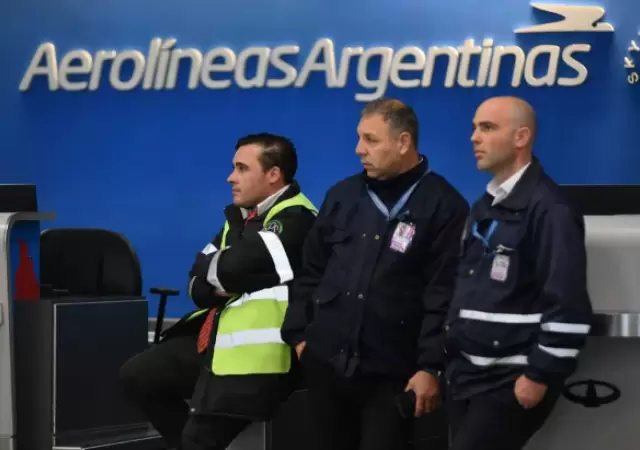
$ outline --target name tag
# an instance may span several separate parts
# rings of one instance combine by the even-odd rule
[[[509,256],[501,254],[496,254],[493,260],[490,276],[492,280],[503,282],[507,280],[508,272],[510,261]]]
[[[390,247],[392,250],[397,251],[403,253],[407,250],[410,245],[415,234],[415,225],[408,223],[403,222],[399,222],[395,230],[391,240]]]

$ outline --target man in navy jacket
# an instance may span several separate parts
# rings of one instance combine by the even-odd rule
[[[447,350],[450,360],[446,375],[449,385],[449,406],[452,435],[452,450],[519,450],[543,424],[553,408],[567,377],[575,371],[577,358],[588,336],[592,310],[586,286],[586,255],[583,217],[571,207],[558,186],[544,171],[531,153],[537,126],[533,108],[520,98],[498,97],[484,102],[474,116],[472,141],[478,168],[493,175],[486,192],[473,206],[462,237],[462,253],[455,293],[447,322]]]
[[[440,371],[444,369],[443,325],[453,291],[461,234],[468,212],[467,202],[445,179],[430,169],[426,158],[417,151],[418,119],[410,107],[394,99],[380,99],[365,106],[358,128],[359,141],[356,150],[365,170],[340,182],[329,190],[303,250],[303,266],[294,284],[282,332],[283,339],[297,350],[307,381],[310,422],[313,434],[309,441],[319,450],[363,449],[372,450],[399,450],[408,444],[412,421],[401,417],[395,400],[406,391],[414,391],[417,401],[409,415],[419,415],[437,408]]]

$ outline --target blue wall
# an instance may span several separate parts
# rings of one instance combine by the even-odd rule
[[[48,41],[55,45],[58,65],[69,50],[138,50],[146,55],[152,38],[177,39],[176,48],[197,48],[203,54],[216,47],[230,47],[237,55],[248,46],[300,45],[300,56],[284,58],[299,70],[318,39],[332,38],[338,58],[343,47],[418,46],[424,50],[437,45],[461,46],[468,37],[481,44],[484,38],[494,38],[494,45],[520,45],[526,53],[538,45],[590,44],[591,52],[573,55],[587,68],[587,80],[579,86],[511,87],[512,59],[504,59],[496,87],[444,87],[446,59],[437,62],[432,85],[425,88],[389,88],[385,93],[412,103],[421,118],[421,148],[437,170],[450,178],[470,200],[480,193],[488,179],[476,171],[469,143],[471,118],[478,103],[490,95],[510,93],[527,97],[539,112],[541,129],[537,152],[549,172],[561,183],[640,183],[640,152],[636,140],[640,123],[640,85],[628,82],[633,70],[623,67],[631,39],[640,43],[640,2],[600,1],[607,12],[604,21],[615,26],[615,32],[515,34],[513,29],[555,20],[551,14],[533,10],[525,0],[461,0],[455,3],[436,0],[250,0],[242,2],[227,0],[153,0],[89,2],[78,0],[20,0],[0,4],[0,152],[0,182],[37,182],[42,210],[56,211],[58,219],[48,226],[104,227],[123,232],[133,243],[143,263],[145,289],[157,285],[179,287],[184,295],[188,273],[193,257],[218,230],[223,219],[222,208],[231,199],[226,181],[235,140],[243,134],[264,130],[289,135],[298,145],[301,164],[298,180],[318,205],[330,184],[360,169],[354,153],[359,108],[364,104],[354,99],[356,93],[372,92],[358,85],[356,63],[350,67],[345,88],[327,88],[323,73],[313,73],[304,87],[240,89],[234,81],[229,89],[187,88],[191,64],[181,64],[176,89],[118,91],[109,85],[108,62],[98,90],[78,92],[49,91],[45,77],[37,76],[27,92],[19,92],[20,83],[39,45]],[[177,317],[192,307],[185,295],[170,305],[168,314]],[[534,75],[544,75],[550,59],[540,56],[535,66]],[[576,77],[576,72],[560,61],[559,77]],[[374,77],[379,70],[381,58],[372,60],[367,74]],[[123,79],[134,74],[132,61],[123,66]],[[249,75],[257,71],[256,57],[247,64]],[[283,74],[271,66],[268,77],[281,78]],[[414,72],[403,72],[403,79],[422,78]],[[70,81],[90,80],[88,75],[74,75]],[[471,64],[472,75],[478,70],[478,55]],[[218,74],[214,79],[231,79],[228,74]]]

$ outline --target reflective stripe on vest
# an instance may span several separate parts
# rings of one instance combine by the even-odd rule
[[[205,313],[210,310],[207,308],[206,308],[194,312],[189,315],[186,320],[191,320]]]
[[[291,349],[282,340],[280,331],[288,305],[289,291],[287,284],[283,284],[251,293],[246,293],[239,297],[230,300],[221,313],[219,318],[212,363],[212,372],[217,375],[237,375],[286,373],[290,370],[291,360]],[[282,281],[292,279],[291,268],[279,238],[271,232],[259,232],[274,261],[274,265]],[[278,203],[269,210],[263,222],[264,228],[274,216],[285,209],[294,206],[302,206],[317,215],[317,210],[304,194],[300,193],[291,198]],[[221,244],[221,249],[225,249],[229,223],[225,222]],[[279,254],[284,255],[280,260]]]

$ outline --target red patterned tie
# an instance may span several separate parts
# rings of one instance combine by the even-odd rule
[[[202,326],[198,338],[197,345],[198,353],[202,353],[206,350],[209,343],[214,321],[215,314],[216,312],[216,308],[212,308],[207,314],[205,321]],[[245,220],[245,225],[252,219],[257,216],[256,210],[252,210],[248,215]]]
[[[255,209],[253,210],[251,210],[245,220],[245,225],[252,219],[256,217],[257,215],[257,213]]]
[[[210,340],[210,336],[212,331],[216,308],[212,308],[207,314],[205,321],[202,326],[199,334],[198,339],[197,345],[198,353],[202,353],[206,350]]]

